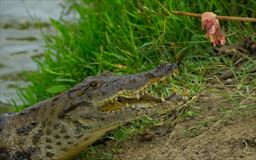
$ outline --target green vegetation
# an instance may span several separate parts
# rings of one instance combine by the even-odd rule
[[[201,20],[189,17],[178,17],[167,12],[169,10],[175,10],[196,12],[213,11],[217,14],[222,15],[245,16],[255,16],[255,7],[256,5],[254,1],[247,1],[242,4],[238,2],[232,2],[206,1],[202,2],[186,1],[138,1],[134,0],[128,1],[121,0],[105,1],[92,1],[85,0],[81,1],[72,2],[72,9],[79,13],[80,19],[74,23],[69,23],[63,20],[58,21],[52,20],[52,24],[58,32],[56,35],[47,35],[46,40],[46,50],[43,58],[37,59],[40,68],[38,72],[27,73],[26,77],[33,84],[19,92],[24,103],[24,107],[29,106],[69,88],[89,75],[94,75],[107,70],[114,72],[117,74],[141,72],[163,62],[170,62],[174,63],[181,60],[180,69],[180,75],[173,80],[177,90],[184,88],[189,89],[193,95],[198,92],[203,86],[206,80],[205,74],[213,75],[228,67],[232,68],[234,64],[231,60],[222,57],[209,55],[212,47],[209,42],[205,37],[205,33],[201,30],[200,21]],[[227,22],[221,22],[228,43],[235,43],[247,35],[250,36],[253,32],[253,25],[249,23]]]
[[[25,105],[15,107],[19,110],[55,95],[71,87],[89,75],[95,75],[106,70],[112,71],[116,74],[135,73],[149,69],[158,64],[167,62],[170,63],[179,63],[179,76],[173,77],[170,82],[171,86],[166,92],[174,91],[180,93],[185,90],[189,90],[189,96],[195,95],[206,87],[206,83],[212,80],[220,80],[217,78],[224,71],[231,70],[235,75],[232,85],[237,89],[230,95],[224,95],[228,99],[235,99],[239,96],[253,98],[250,93],[256,86],[256,82],[248,80],[255,78],[255,73],[248,73],[249,70],[255,67],[256,61],[249,57],[246,58],[247,61],[242,70],[237,70],[232,59],[224,55],[215,55],[211,54],[212,50],[211,44],[205,37],[205,33],[201,29],[200,19],[189,17],[180,17],[169,13],[170,10],[175,10],[202,13],[200,12],[212,11],[219,15],[226,15],[252,17],[256,17],[256,1],[252,0],[244,1],[219,1],[215,0],[203,1],[153,0],[155,1],[121,0],[102,1],[98,0],[91,1],[87,0],[71,2],[71,8],[79,13],[80,18],[73,23],[62,20],[58,21],[54,20],[50,21],[57,31],[57,35],[46,35],[46,49],[44,56],[36,59],[39,65],[39,71],[31,73],[26,73],[26,78],[32,83],[29,87],[21,89],[19,94]],[[222,28],[226,36],[227,42],[229,44],[241,43],[243,39],[247,36],[255,39],[255,24],[234,22],[230,21],[221,21]],[[186,116],[197,116],[193,111],[188,111]],[[107,153],[103,155],[107,159],[111,159],[111,155]],[[115,134],[120,135],[118,139],[122,139],[123,134]],[[93,153],[97,154],[97,151],[90,149]]]

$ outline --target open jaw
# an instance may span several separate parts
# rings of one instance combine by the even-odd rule
[[[94,105],[99,113],[119,113],[123,111],[129,110],[131,112],[124,112],[127,113],[137,113],[136,110],[144,111],[148,112],[152,108],[158,108],[158,106],[164,102],[169,102],[173,97],[168,97],[158,96],[167,93],[159,90],[160,88],[164,90],[164,87],[155,87],[163,81],[165,85],[170,79],[170,76],[176,73],[177,69],[175,64],[162,64],[149,71],[138,74],[123,76],[119,77],[119,79],[114,81],[108,82],[106,86],[102,86],[103,90],[108,90],[110,85],[112,88],[110,93],[107,98],[106,96],[101,100],[95,101]],[[158,93],[148,94],[153,91],[158,91]]]
[[[157,93],[151,94],[152,92],[152,87],[153,85],[157,85],[161,80],[157,80],[146,85],[140,89],[136,91],[129,91],[131,90],[121,92],[114,97],[110,99],[99,105],[98,106],[98,111],[104,113],[116,113],[121,112],[127,110],[146,110],[154,107],[155,106],[167,101],[171,100],[171,96],[166,97],[156,96],[153,95],[161,95],[161,93]]]

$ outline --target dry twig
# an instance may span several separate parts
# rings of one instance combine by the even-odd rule
[[[226,20],[235,21],[250,22],[256,22],[256,18],[244,17],[227,16],[217,16],[216,18],[220,20]],[[186,16],[197,17],[201,18],[201,16],[202,14],[188,12],[174,11],[170,11],[170,13],[177,15]]]

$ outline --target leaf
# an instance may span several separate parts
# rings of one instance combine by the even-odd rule
[[[59,93],[66,90],[67,88],[67,86],[65,85],[54,85],[50,87],[46,90],[48,93],[54,94]]]

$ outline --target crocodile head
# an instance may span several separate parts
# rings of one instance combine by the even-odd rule
[[[110,128],[114,125],[123,123],[142,116],[151,114],[153,109],[158,112],[167,108],[162,107],[156,107],[168,99],[162,98],[158,98],[154,96],[147,93],[146,90],[151,86],[165,79],[170,77],[171,73],[175,70],[176,66],[175,64],[163,64],[158,66],[154,69],[149,71],[138,74],[130,75],[117,76],[110,73],[104,73],[100,75],[96,76],[89,77],[81,83],[73,88],[73,90],[79,90],[80,92],[79,100],[75,100],[82,103],[86,101],[87,105],[76,105],[78,106],[71,109],[66,109],[71,112],[66,114],[66,115],[75,119],[82,123],[83,123],[84,119],[88,124],[88,117],[97,120],[97,126],[101,126],[101,128]]]
[[[76,130],[80,130],[78,134],[84,133],[86,135],[81,139],[74,139],[80,144],[76,147],[70,148],[68,152],[62,153],[61,157],[56,159],[64,159],[71,156],[85,148],[101,137],[107,132],[125,123],[143,116],[149,116],[153,114],[164,112],[170,110],[174,107],[168,103],[168,98],[158,98],[145,92],[150,86],[168,78],[169,78],[173,71],[175,71],[176,65],[174,64],[162,64],[152,70],[138,74],[118,76],[108,73],[104,73],[97,76],[89,77],[69,91],[68,90],[69,97],[74,98],[72,105],[66,105],[70,107],[64,109],[64,113],[59,117],[64,121],[71,123],[69,127],[71,131],[73,127],[77,129],[68,135],[76,135]]]

